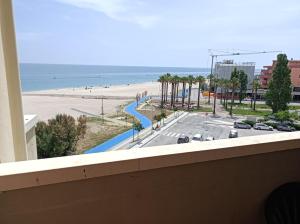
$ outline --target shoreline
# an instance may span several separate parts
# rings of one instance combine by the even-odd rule
[[[124,90],[124,88],[127,88],[138,87],[138,90],[142,87],[148,88],[154,85],[158,85],[160,83],[156,81],[149,81],[151,82],[134,83],[113,85],[95,86],[88,86],[74,87],[62,88],[48,89],[40,90],[26,91],[22,91],[22,95],[37,94],[48,94],[64,92],[68,92],[72,93],[80,91],[83,91],[79,93],[82,93],[86,95],[93,92],[90,92],[94,90],[99,91],[103,90],[105,92],[111,92],[108,90],[116,90],[116,89],[120,90]],[[95,91],[94,93],[90,95],[94,95]]]

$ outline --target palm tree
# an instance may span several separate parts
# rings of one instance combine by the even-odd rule
[[[256,102],[257,92],[260,87],[260,84],[259,79],[255,79],[253,82],[254,96],[253,110],[255,111],[256,109]]]
[[[176,92],[175,94],[176,89],[175,84],[176,86],[176,81],[174,76],[171,76],[169,79],[171,86],[171,107],[175,106],[174,105],[174,101],[175,97]]]
[[[235,68],[233,72],[231,73],[231,77],[230,81],[232,93],[231,96],[230,114],[232,117],[232,109],[234,102],[234,97],[236,89],[238,88],[240,84],[239,80],[238,73],[237,69]]]
[[[188,82],[188,78],[187,77],[183,77],[182,76],[181,81],[183,85],[182,92],[182,109],[184,107],[184,103],[185,99],[186,95],[185,97],[186,91],[186,83]]]
[[[159,77],[158,82],[162,83],[161,84],[161,108],[163,108],[164,102],[164,92],[165,80],[165,76],[163,75]]]
[[[198,94],[197,105],[197,109],[201,108],[200,107],[200,99],[201,87],[205,81],[205,78],[202,76],[200,75],[196,77],[195,80],[198,84]]]
[[[168,86],[171,78],[171,74],[169,73],[168,72],[165,76],[166,87],[165,88],[165,101],[167,104],[168,98]]]
[[[175,75],[174,77],[175,85],[176,91],[175,89],[174,101],[175,103],[175,101],[178,102],[179,87],[179,86],[181,79],[179,76]]]
[[[195,80],[195,78],[191,75],[189,75],[188,78],[189,89],[188,94],[188,110],[190,110],[191,98],[191,96],[192,86]]]

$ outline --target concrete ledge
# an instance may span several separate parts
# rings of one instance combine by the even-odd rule
[[[0,191],[5,191],[30,187],[53,184],[104,176],[140,171],[197,163],[208,161],[218,160],[255,155],[280,151],[299,149],[300,143],[300,132],[282,133],[270,135],[265,135],[231,139],[218,140],[209,142],[194,143],[137,149],[108,152],[96,154],[92,154],[72,156],[39,160],[0,164]]]
[[[24,116],[25,132],[27,133],[30,129],[34,127],[38,121],[38,119],[37,115],[24,115]]]

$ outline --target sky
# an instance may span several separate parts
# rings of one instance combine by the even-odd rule
[[[160,66],[183,67],[210,67],[211,62],[209,49],[214,49],[216,54],[223,52],[240,52],[281,51],[287,54],[289,58],[300,59],[300,0],[225,0],[175,0],[169,1],[163,0],[25,0],[13,0],[19,62],[37,63],[113,65]],[[257,67],[270,64],[277,57],[275,53],[246,56],[230,57],[218,57],[217,60],[232,59],[239,62],[246,61],[256,62]]]

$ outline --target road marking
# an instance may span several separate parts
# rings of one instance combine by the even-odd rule
[[[168,133],[164,133],[161,135],[165,136],[177,138],[181,135],[180,133],[170,132],[166,132]]]
[[[211,120],[214,122],[223,124],[227,125],[231,125],[234,123],[220,120]]]
[[[173,132],[169,132],[166,136],[170,136],[172,133]]]

